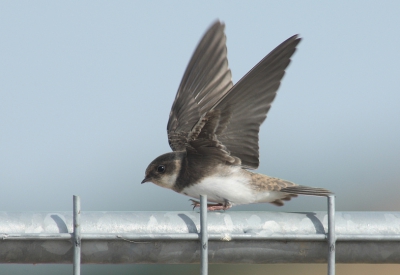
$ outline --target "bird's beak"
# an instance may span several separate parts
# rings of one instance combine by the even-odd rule
[[[148,178],[144,178],[146,179],[142,180],[141,184],[148,182],[149,182],[149,179]]]

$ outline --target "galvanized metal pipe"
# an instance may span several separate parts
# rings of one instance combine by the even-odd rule
[[[172,233],[148,234],[108,234],[86,233],[81,235],[81,240],[100,240],[105,241],[118,240],[133,241],[137,240],[146,241],[155,241],[153,240],[166,241],[182,240],[193,241],[201,241],[199,234],[194,233],[176,234]],[[265,235],[239,234],[222,234],[208,234],[208,239],[212,241],[234,241],[253,240],[266,241],[270,240],[281,241],[326,241],[327,239],[326,235],[318,234],[311,234],[307,235],[297,234],[281,234],[275,233],[272,235]],[[14,241],[18,240],[22,241],[45,240],[69,240],[73,238],[73,234],[66,233],[54,234],[28,234],[23,233],[19,234],[1,234],[0,237],[3,240]],[[382,241],[400,242],[400,235],[381,235],[351,234],[347,235],[341,234],[337,236],[337,240],[342,242],[361,241],[377,242]]]
[[[76,275],[80,275],[81,257],[81,229],[80,216],[81,208],[80,197],[74,195],[73,198],[73,239],[74,243],[73,256],[73,274]]]
[[[201,210],[200,215],[201,246],[201,275],[207,275],[208,273],[208,241],[207,220],[207,195],[201,195],[200,198],[200,206]]]
[[[335,223],[335,197],[332,193],[332,195],[328,196],[328,275],[335,275],[335,257],[336,247],[335,249],[336,244]]]
[[[327,263],[328,239],[328,220],[326,212],[294,213],[266,212],[208,212],[208,249],[211,263]],[[199,263],[201,250],[199,246],[200,236],[200,214],[194,211],[186,212],[81,212],[82,263]],[[73,256],[73,216],[71,212],[0,212],[0,263],[71,263]],[[335,218],[336,228],[336,263],[400,263],[400,212],[336,212]]]

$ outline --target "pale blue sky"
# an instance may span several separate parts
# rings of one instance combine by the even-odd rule
[[[151,184],[140,185],[147,164],[160,154],[170,151],[166,135],[166,124],[173,99],[189,59],[200,38],[212,22],[219,17],[226,25],[229,64],[235,82],[283,40],[297,33],[303,38],[260,133],[260,172],[305,185],[325,187],[337,193],[337,210],[400,210],[398,195],[400,191],[400,34],[400,2],[346,1],[324,2],[296,1],[242,1],[198,2],[176,1],[160,2],[62,1],[1,1],[0,6],[0,184],[0,211],[45,211],[72,210],[72,194],[81,195],[83,210],[125,211],[190,210],[189,198]],[[293,200],[280,209],[272,205],[242,206],[231,210],[303,211],[325,210],[325,199],[306,197]]]

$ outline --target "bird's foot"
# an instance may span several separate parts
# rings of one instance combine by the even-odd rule
[[[232,207],[231,203],[228,201],[227,200],[224,204],[220,203],[216,204],[207,204],[207,210],[209,211],[226,210]],[[200,207],[200,202],[192,199],[189,200],[192,202],[193,209],[197,208],[195,207]]]

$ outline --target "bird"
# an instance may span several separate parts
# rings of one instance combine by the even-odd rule
[[[151,182],[157,185],[190,197],[193,208],[200,206],[199,195],[207,195],[207,207],[209,211],[226,210],[236,205],[259,203],[271,203],[278,206],[298,195],[329,196],[333,193],[326,189],[306,186],[251,171],[259,167],[259,130],[271,106],[286,70],[301,39],[295,34],[283,42],[268,54],[234,85],[228,64],[225,30],[225,24],[216,19],[201,39],[190,60],[183,76],[170,112],[167,127],[168,141],[172,151],[155,158],[148,166],[145,172],[145,177],[141,183]]]

